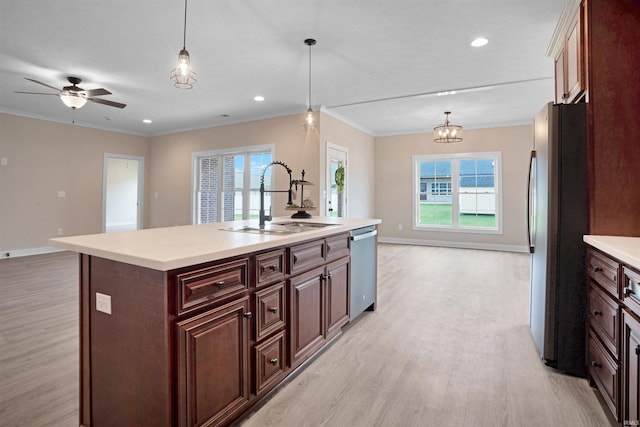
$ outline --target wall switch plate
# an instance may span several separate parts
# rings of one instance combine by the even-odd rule
[[[109,295],[103,294],[96,292],[96,310],[110,315],[112,314],[111,309],[111,296]]]
[[[58,228],[57,233],[58,236],[63,236],[63,230],[62,228]]]
[[[8,159],[6,158],[2,158],[0,159],[0,163],[3,167],[4,166],[8,165]]]
[[[58,192],[58,196],[59,198],[63,198],[66,197],[66,192],[63,190],[59,190]]]

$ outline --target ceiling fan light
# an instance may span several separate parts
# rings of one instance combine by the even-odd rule
[[[86,98],[76,95],[65,94],[61,94],[60,97],[65,105],[70,108],[76,109],[81,108],[85,105],[87,101]]]

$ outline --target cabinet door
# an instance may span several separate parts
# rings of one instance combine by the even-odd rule
[[[640,323],[626,312],[623,314],[624,322],[624,341],[623,346],[624,350],[623,361],[624,365],[623,402],[623,420],[630,422],[640,420]]]
[[[325,340],[324,292],[323,279],[325,271],[324,267],[318,267],[308,272],[289,279],[290,321],[291,332],[290,341],[290,363],[292,367],[299,365],[302,361],[312,354],[324,344]]]
[[[247,296],[240,300],[177,323],[178,345],[178,409],[180,426],[214,426],[227,422],[242,410],[249,401],[250,392],[249,375],[249,300]]]
[[[575,24],[568,34],[565,51],[566,84],[565,88],[566,92],[566,102],[571,103],[584,91],[584,84],[583,69],[581,24],[580,12],[578,14]]]
[[[349,258],[343,258],[343,259],[327,265],[326,286],[327,312],[327,339],[337,334],[340,330],[349,320],[349,288],[348,284],[349,272]]]
[[[565,50],[563,49],[560,53],[558,57],[555,62],[555,102],[559,104],[565,103],[566,94],[565,89],[566,85],[565,66]]]

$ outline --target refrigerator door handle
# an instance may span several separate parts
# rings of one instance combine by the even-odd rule
[[[529,250],[531,254],[535,252],[534,231],[533,227],[535,226],[534,222],[535,208],[536,210],[535,201],[535,171],[536,151],[532,150],[530,154],[530,158],[528,175],[527,198],[527,229]]]

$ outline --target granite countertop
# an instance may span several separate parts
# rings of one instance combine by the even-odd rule
[[[331,224],[331,226],[288,234],[266,234],[232,231],[226,229],[247,226],[257,226],[257,220],[238,221],[148,229],[133,231],[55,238],[49,240],[50,245],[63,249],[162,271],[178,268],[287,245],[381,223],[380,219],[317,217],[307,220],[294,220],[301,222]],[[294,221],[288,217],[273,218],[272,223]]]
[[[600,250],[621,261],[631,267],[640,270],[640,237],[607,236],[597,235],[586,235],[582,238],[586,243]]]

